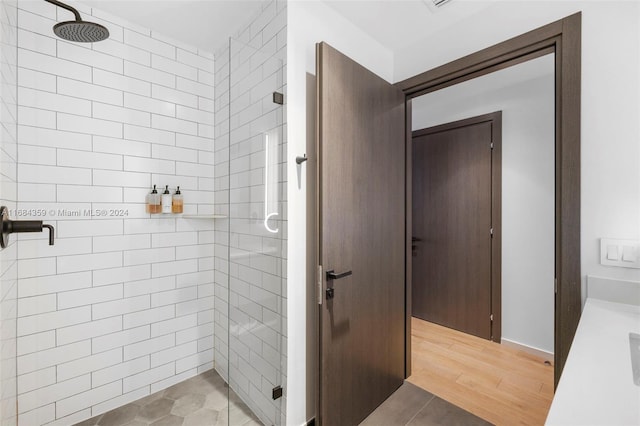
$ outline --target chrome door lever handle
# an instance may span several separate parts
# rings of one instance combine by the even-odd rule
[[[352,271],[350,270],[345,272],[339,273],[335,273],[334,270],[328,270],[330,271],[326,271],[326,279],[329,280],[334,280],[346,277],[352,275]]]

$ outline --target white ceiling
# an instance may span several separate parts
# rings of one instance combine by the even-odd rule
[[[175,39],[211,52],[225,42],[229,36],[238,30],[240,25],[247,23],[251,16],[257,14],[265,0],[79,0],[84,4],[97,8]]]
[[[461,20],[471,16],[494,4],[496,0],[452,0],[439,7],[434,6],[432,0],[325,0],[326,3],[388,49],[395,52],[428,37],[441,30]]]
[[[248,22],[251,16],[256,14],[267,0],[79,0],[85,4],[98,8],[183,42],[211,51],[219,46],[244,23]],[[394,52],[427,37],[451,24],[479,12],[495,2],[487,0],[452,0],[439,8],[432,5],[431,0],[322,0],[388,49]],[[315,0],[288,0],[292,1],[317,1]]]

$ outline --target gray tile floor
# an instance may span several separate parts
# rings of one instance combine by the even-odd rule
[[[258,426],[262,424],[258,419],[213,369],[166,389],[75,425],[78,426],[143,426],[147,425],[160,426]],[[406,382],[368,417],[362,422],[360,426],[485,426],[491,424],[459,408],[410,383]]]
[[[485,426],[491,424],[476,416],[406,381],[402,386],[359,425],[362,426]]]
[[[215,370],[211,370],[170,387],[166,389],[77,424],[76,426],[142,426],[146,425],[161,426],[220,426],[224,425],[241,426],[257,426],[262,424],[252,412],[228,386]]]

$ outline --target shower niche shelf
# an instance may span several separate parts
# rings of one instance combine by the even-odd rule
[[[229,217],[225,215],[218,215],[216,214],[204,215],[185,214],[181,215],[182,218],[191,219],[225,219]]]

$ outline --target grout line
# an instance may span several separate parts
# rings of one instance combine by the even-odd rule
[[[434,394],[430,394],[432,395],[430,399],[418,410],[414,416],[409,419],[405,425],[405,426],[410,424],[417,416],[419,414],[432,402],[435,397],[435,395]]]

